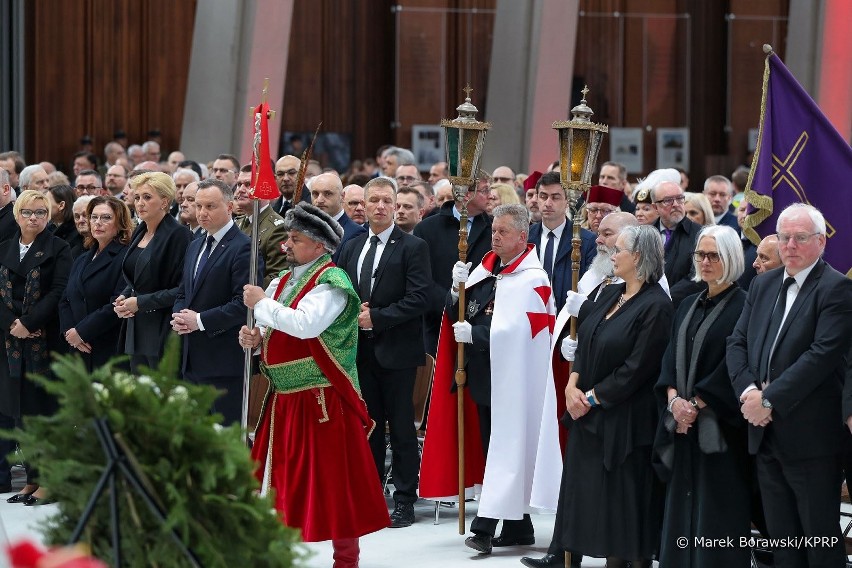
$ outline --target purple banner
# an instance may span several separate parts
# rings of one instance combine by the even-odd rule
[[[776,232],[776,220],[781,211],[792,202],[810,203],[824,214],[827,225],[827,241],[824,259],[839,272],[849,273],[852,268],[852,149],[823,114],[816,104],[775,54],[771,52],[766,61],[758,143],[744,196],[752,207],[745,223],[747,235],[754,240],[757,234],[760,238]]]

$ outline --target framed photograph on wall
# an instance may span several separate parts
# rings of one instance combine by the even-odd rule
[[[412,126],[412,140],[411,149],[414,154],[418,169],[422,172],[428,171],[434,163],[445,161],[445,152],[444,129],[436,125],[415,125]]]
[[[609,129],[610,145],[610,161],[621,163],[626,167],[628,173],[640,174],[644,173],[643,158],[643,130],[640,128],[626,128],[612,127]]]
[[[689,171],[689,128],[657,128],[657,168],[680,168]]]

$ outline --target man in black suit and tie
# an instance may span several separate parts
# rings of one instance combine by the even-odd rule
[[[553,291],[557,313],[564,306],[567,292],[572,287],[572,259],[571,261],[573,227],[567,216],[569,204],[566,191],[561,185],[559,171],[543,174],[537,184],[537,201],[542,220],[530,226],[528,242],[534,244],[541,263],[549,277]],[[584,274],[596,255],[595,233],[581,228],[581,244],[580,277]]]
[[[231,219],[233,195],[231,187],[219,180],[210,179],[200,182],[195,198],[196,214],[199,223],[206,231],[206,238],[192,240],[185,256],[183,273],[172,315],[171,327],[183,337],[181,370],[184,378],[194,383],[211,385],[226,392],[215,402],[213,410],[222,414],[226,424],[240,422],[242,409],[242,382],[244,367],[244,353],[238,342],[239,328],[245,323],[246,313],[242,300],[243,286],[249,281],[250,238],[243,234]]]
[[[299,170],[301,166],[301,161],[298,157],[290,155],[285,155],[278,159],[275,165],[275,172],[276,180],[281,196],[272,202],[271,208],[283,218],[288,210],[292,208],[296,202],[301,201],[311,202],[308,193],[304,188],[299,188],[300,197],[296,197],[296,184]]]
[[[332,256],[332,260],[336,265],[342,250],[347,241],[356,236],[367,233],[366,228],[352,221],[346,214],[343,208],[343,185],[339,176],[333,172],[326,172],[312,178],[309,183],[312,204],[328,214],[343,228],[344,232],[340,245],[337,250]]]
[[[777,226],[780,255],[784,266],[757,276],[751,283],[745,307],[728,344],[727,364],[735,393],[741,400],[743,417],[749,422],[749,451],[756,456],[756,470],[769,534],[772,538],[829,537],[837,540],[804,544],[800,547],[782,546],[774,548],[775,567],[844,567],[845,553],[838,521],[838,503],[841,475],[839,456],[842,439],[841,395],[852,333],[852,282],[821,259],[826,241],[826,223],[821,213],[812,206],[799,203],[787,207],[778,217]]]
[[[383,477],[386,450],[384,423],[388,423],[391,443],[395,509],[391,515],[391,527],[398,528],[410,526],[414,521],[413,505],[417,498],[419,470],[419,453],[414,421],[413,396],[416,368],[424,362],[422,317],[426,309],[431,277],[427,245],[423,240],[405,233],[393,224],[396,201],[394,184],[391,180],[381,177],[370,180],[364,187],[369,231],[350,240],[342,249],[338,265],[348,274],[361,298],[362,305],[358,320],[360,330],[357,361],[359,379],[368,412],[377,425],[369,440],[379,476]]]
[[[438,338],[446,297],[450,290],[452,269],[458,259],[460,211],[452,199],[442,205],[436,214],[425,219],[415,226],[413,234],[425,241],[428,245],[432,279],[429,289],[428,309],[424,317],[425,332],[425,350],[434,356],[437,350]],[[468,242],[467,260],[473,266],[477,266],[487,252],[491,250],[491,219],[485,212],[489,194],[490,177],[485,172],[481,172],[474,190],[468,192]]]
[[[684,191],[679,184],[669,181],[664,181],[652,187],[651,196],[652,202],[660,217],[655,224],[663,238],[665,253],[665,273],[670,289],[670,295],[676,309],[683,299],[701,290],[702,285],[694,282],[690,277],[694,270],[692,257],[701,227],[688,219],[685,214],[685,198]]]

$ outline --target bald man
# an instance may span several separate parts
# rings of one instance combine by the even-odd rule
[[[778,239],[777,234],[771,234],[762,239],[757,248],[757,254],[753,264],[754,269],[756,270],[757,274],[761,274],[778,267],[781,266],[782,262],[780,255]]]
[[[340,177],[334,172],[325,172],[313,177],[310,182],[311,201],[314,205],[328,214],[343,228],[344,234],[339,245],[331,260],[336,263],[337,258],[345,243],[350,239],[365,232],[366,229],[349,218],[343,208],[343,186]]]
[[[271,205],[274,211],[283,217],[295,204],[298,200],[310,202],[309,192],[302,188],[300,198],[293,198],[296,194],[296,185],[298,174],[301,164],[301,160],[295,156],[291,155],[284,155],[276,161],[275,170],[276,181],[281,197],[273,201]]]

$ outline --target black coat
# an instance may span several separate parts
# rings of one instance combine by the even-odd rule
[[[556,311],[561,310],[565,303],[567,291],[572,289],[572,261],[571,257],[572,249],[572,237],[573,225],[569,220],[565,227],[557,249],[554,255],[553,276],[551,284],[554,296]],[[597,235],[586,229],[581,229],[581,251],[579,277],[582,277],[594,259],[597,253],[595,241]],[[535,245],[537,255],[541,256],[539,249],[543,228],[543,224],[539,222],[530,226],[528,242]]]
[[[53,231],[53,235],[64,240],[68,243],[73,259],[75,259],[85,252],[84,243],[84,239],[77,230],[73,221],[69,221],[57,226],[56,225]]]
[[[332,257],[332,262],[338,264],[343,247],[348,241],[358,236],[366,233],[367,229],[363,226],[356,223],[349,218],[345,212],[344,212],[338,220],[339,223],[344,232],[340,243]]]
[[[452,210],[455,205],[453,201],[448,201],[442,205],[438,213],[422,221],[415,226],[413,234],[427,242],[431,269],[432,282],[428,291],[428,308],[424,316],[425,336],[425,347],[427,352],[434,355],[437,349],[438,337],[446,296],[452,285],[452,267],[458,260],[459,222],[454,216]],[[480,263],[485,254],[491,250],[491,219],[484,212],[474,217],[468,237],[467,260],[474,268]]]
[[[750,534],[752,465],[747,450],[746,422],[742,418],[738,401],[731,386],[725,359],[726,339],[732,333],[745,301],[746,294],[735,285],[723,294],[732,296],[714,323],[709,327],[697,358],[693,396],[699,397],[716,416],[727,450],[719,453],[704,453],[698,446],[699,423],[695,422],[685,435],[669,432],[664,426],[665,409],[657,432],[657,445],[674,443],[673,469],[659,468],[668,484],[661,545],[661,562],[663,566],[714,568],[720,566],[748,566],[749,552],[746,547],[694,547],[694,537],[720,538],[731,537],[736,542]],[[687,297],[679,306],[672,329],[672,338],[663,358],[661,373],[656,388],[659,404],[666,408],[668,387],[677,388],[676,359],[679,330],[698,295]],[[691,340],[697,325],[705,318],[704,301],[697,307],[687,334],[687,370],[694,347]],[[677,538],[682,536],[689,540],[690,546],[683,548],[677,546]],[[717,303],[711,300],[707,304],[707,316]],[[687,393],[678,393],[685,398]]]
[[[493,305],[496,295],[496,277],[487,277],[470,288],[465,289],[466,310],[465,319],[471,326],[471,335],[472,343],[467,345],[464,351],[464,361],[467,381],[466,385],[474,402],[480,406],[491,406],[490,328],[493,316]],[[452,322],[458,322],[458,298],[454,299],[451,293],[447,293],[446,310],[448,319]],[[456,387],[453,382],[453,391]]]
[[[0,243],[0,264],[9,270],[13,308],[9,309],[5,301],[0,301],[0,363],[0,413],[13,417],[36,414],[48,414],[55,408],[55,400],[29,379],[11,375],[4,343],[13,322],[17,318],[31,332],[41,330],[47,341],[48,353],[62,349],[64,341],[59,334],[58,305],[67,283],[72,261],[67,243],[44,229],[36,238],[22,261],[19,256],[19,231],[10,239]],[[22,304],[24,300],[27,275],[34,270],[39,270],[41,297],[24,314]]]
[[[674,309],[670,300],[659,284],[646,284],[607,321],[605,315],[625,290],[624,284],[606,286],[597,301],[584,303],[579,313],[578,346],[573,371],[579,374],[577,387],[584,392],[593,388],[601,406],[592,410],[573,424],[574,428],[580,427],[595,433],[602,439],[604,458],[607,464],[619,465],[637,446],[652,446],[657,426],[658,410],[652,388],[659,376],[662,357],[669,340]]]
[[[819,259],[807,277],[781,327],[768,371],[770,382],[763,390],[763,395],[773,406],[771,427],[776,441],[776,453],[786,460],[812,459],[833,456],[838,453],[842,442],[841,395],[852,333],[852,281]],[[761,372],[765,367],[761,356],[775,302],[784,278],[784,266],[757,276],[752,282],[745,305],[734,332],[728,340],[727,363],[736,395],[740,396],[749,385],[761,386]],[[765,428],[749,425],[749,451],[756,454],[763,439]]]
[[[668,243],[665,247],[665,273],[670,289],[672,301],[676,309],[684,298],[698,292],[706,286],[702,284],[693,282],[690,277],[694,274],[693,256],[701,226],[684,217],[674,230]],[[659,221],[654,225],[659,229],[661,222]]]
[[[137,296],[138,310],[134,317],[123,319],[119,347],[123,346],[126,354],[153,357],[161,356],[170,328],[170,320],[181,279],[186,251],[191,238],[189,228],[178,224],[172,217],[167,215],[158,226],[152,239],[142,251],[132,271],[125,266],[127,257],[142,239],[147,229],[145,223],[141,222],[134,232],[129,246],[121,265],[127,284],[122,293],[125,297]]]
[[[14,236],[18,230],[18,226],[14,217],[13,208],[15,203],[11,202],[0,209],[0,242],[6,241]]]
[[[116,241],[111,241],[104,250],[93,259],[96,248],[92,248],[74,261],[68,283],[59,305],[60,331],[62,337],[68,329],[75,328],[82,339],[92,347],[92,354],[82,354],[90,371],[104,364],[111,358],[122,352],[117,345],[121,322],[113,308],[113,302],[126,286],[126,282],[122,273],[122,261],[128,247]]]
[[[238,341],[238,332],[246,320],[246,309],[242,300],[244,284],[248,284],[251,240],[234,224],[214,249],[199,274],[193,277],[198,256],[206,244],[206,239],[196,239],[190,245],[184,260],[183,273],[173,312],[178,312],[185,308],[198,312],[205,328],[182,336],[182,359],[181,370],[184,378],[196,381],[214,377],[240,378],[243,374],[244,364],[244,352]]]
[[[432,277],[428,257],[428,247],[424,241],[395,227],[391,233],[379,260],[369,302],[370,314],[373,326],[375,356],[378,364],[387,369],[405,369],[419,366],[426,360],[423,345],[423,315],[427,307],[427,301]],[[366,232],[350,240],[341,250],[338,265],[346,272],[357,291],[359,276],[357,268],[358,259],[370,233]]]

